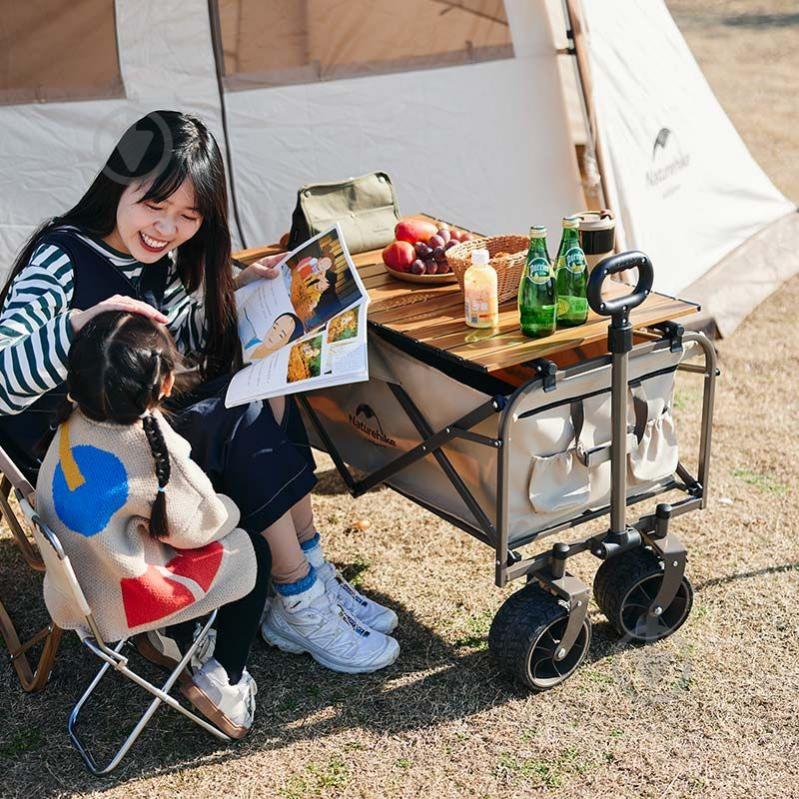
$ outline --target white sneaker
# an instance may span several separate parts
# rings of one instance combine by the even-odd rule
[[[392,632],[398,624],[398,618],[394,611],[364,596],[341,575],[332,563],[326,562],[316,570],[318,578],[322,580],[329,595],[336,602],[349,614],[365,624],[372,630],[386,634]]]
[[[366,673],[378,670],[393,663],[399,655],[399,646],[396,640],[370,628],[355,619],[330,598],[322,581],[318,578],[309,589],[295,596],[285,597],[279,596],[271,602],[265,621],[261,624],[261,635],[267,643],[284,651],[294,653],[308,652],[319,664],[338,672],[351,673]]]
[[[164,628],[153,630],[137,635],[134,641],[137,651],[145,658],[151,662],[172,672],[183,657],[182,653],[176,640],[164,634]],[[216,630],[211,628],[196,650],[187,667],[178,678],[181,684],[191,679],[191,674],[201,669],[204,664],[214,654],[216,639]],[[194,635],[195,641],[203,626],[199,623],[195,626]]]
[[[245,668],[239,683],[231,685],[224,667],[212,657],[192,677],[190,681],[180,687],[181,692],[201,714],[229,736],[236,739],[242,738],[251,728],[254,716],[257,684]]]

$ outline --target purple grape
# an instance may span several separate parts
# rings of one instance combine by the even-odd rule
[[[450,241],[451,237],[451,232],[447,229],[442,229],[439,229],[436,235],[443,240],[444,244]]]
[[[418,259],[411,264],[410,271],[412,274],[419,275],[425,274],[426,268],[425,264],[422,260]]]
[[[426,243],[422,242],[417,242],[415,245],[415,249],[418,256],[423,260],[432,256],[432,250]]]
[[[447,251],[458,244],[459,243],[458,241],[454,239],[450,239],[444,246],[444,250]]]
[[[432,259],[425,260],[426,274],[436,274],[438,271],[438,265],[436,261]]]
[[[441,237],[437,235],[432,235],[428,241],[428,245],[433,249],[437,247],[443,247],[445,243]]]
[[[433,257],[436,261],[440,261],[446,258],[445,251],[443,246],[440,246],[433,249]]]

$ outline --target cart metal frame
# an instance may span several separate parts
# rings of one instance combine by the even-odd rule
[[[494,396],[453,423],[434,431],[421,410],[399,383],[386,383],[423,439],[421,443],[375,471],[357,478],[344,461],[307,398],[301,393],[298,399],[353,497],[360,496],[419,460],[432,455],[465,503],[481,524],[476,526],[434,507],[420,498],[399,490],[411,500],[495,549],[496,585],[501,587],[512,581],[541,571],[551,564],[551,559],[562,560],[562,555],[553,551],[522,560],[516,551],[508,546],[506,475],[510,467],[508,451],[504,444],[515,409],[531,391],[556,382],[564,374],[552,361],[540,360],[536,362],[538,376],[519,387],[510,397]],[[716,354],[712,344],[702,333],[684,332],[682,327],[673,323],[659,326],[665,334],[662,340],[636,345],[637,352],[649,352],[660,346],[682,350],[685,344],[696,343],[705,355],[704,366],[680,362],[676,370],[701,374],[704,378],[698,476],[694,477],[682,463],[678,468],[679,480],[668,481],[657,491],[649,491],[627,497],[626,505],[630,506],[674,489],[683,491],[688,497],[669,507],[668,518],[706,507],[715,383],[718,374]],[[498,459],[497,482],[497,525],[492,524],[466,484],[457,473],[442,447],[455,438],[467,439],[481,445],[503,451],[503,456]],[[598,509],[585,512],[571,520],[531,534],[528,539],[514,542],[518,548],[539,539],[581,525],[610,513],[610,504]],[[500,414],[500,438],[493,438],[474,432],[473,428],[493,414]],[[664,510],[660,517],[647,514],[633,526],[646,536],[663,529]],[[569,556],[586,550],[597,551],[597,535],[569,546]],[[569,368],[571,373],[609,364],[611,355]],[[380,335],[379,326],[371,326]]]
[[[500,587],[520,578],[534,580],[568,606],[568,622],[555,659],[563,660],[577,639],[587,615],[590,588],[566,570],[567,559],[588,550],[602,560],[638,547],[647,546],[663,561],[664,578],[650,607],[648,618],[654,620],[672,603],[684,578],[687,551],[677,536],[668,530],[671,519],[707,505],[713,410],[718,369],[715,348],[702,332],[686,332],[682,326],[671,321],[652,326],[662,337],[635,346],[637,357],[665,348],[674,353],[686,353],[686,347],[696,345],[704,356],[704,364],[685,363],[683,358],[671,369],[703,375],[703,400],[696,477],[680,462],[672,478],[639,493],[627,496],[625,474],[627,447],[607,445],[587,453],[596,464],[610,459],[613,474],[610,503],[525,535],[515,535],[512,548],[509,544],[508,481],[511,453],[509,445],[512,426],[519,418],[541,412],[547,405],[519,413],[531,392],[553,390],[559,381],[595,369],[611,368],[611,401],[614,409],[626,408],[626,392],[630,383],[627,372],[628,353],[633,344],[626,306],[623,314],[628,350],[613,350],[613,324],[608,334],[611,353],[561,370],[552,362],[544,359],[533,362],[538,374],[508,396],[495,395],[451,423],[435,431],[419,407],[399,383],[383,380],[422,439],[416,446],[364,476],[355,477],[306,396],[298,395],[304,411],[354,498],[359,496],[422,459],[432,455],[478,524],[472,524],[432,505],[423,498],[392,486],[399,493],[491,547],[495,550],[495,584]],[[498,451],[496,482],[496,525],[489,518],[442,448],[458,437]],[[610,530],[567,543],[559,541],[543,552],[526,558],[517,549],[544,537],[570,530],[610,514]],[[625,516],[627,507],[675,490],[686,495],[676,503],[659,503],[654,513],[647,513],[628,526]],[[612,441],[626,441],[626,413],[614,410]],[[477,432],[473,428],[495,414],[499,416],[497,439]],[[373,333],[396,343],[396,334],[370,322]],[[630,265],[631,252],[618,262]]]

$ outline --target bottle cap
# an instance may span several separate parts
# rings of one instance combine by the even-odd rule
[[[530,238],[546,238],[547,230],[545,226],[532,226],[530,229]]]
[[[562,223],[564,228],[573,229],[579,228],[580,220],[580,215],[578,214],[563,217]]]
[[[473,265],[488,265],[490,258],[489,250],[483,248],[472,250],[471,259]]]

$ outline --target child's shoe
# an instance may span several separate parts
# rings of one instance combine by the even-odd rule
[[[245,669],[238,683],[231,686],[225,668],[212,657],[192,676],[190,681],[181,685],[180,691],[200,713],[230,737],[237,739],[241,738],[249,732],[253,722],[257,689],[255,681]]]
[[[398,621],[396,613],[392,610],[364,596],[341,575],[333,564],[326,561],[316,569],[318,578],[324,583],[327,592],[333,600],[339,604],[345,611],[366,625],[372,630],[386,634],[391,632],[396,628]]]
[[[165,628],[148,631],[137,635],[134,639],[135,646],[140,655],[151,662],[169,671],[174,671],[183,656],[177,640],[165,634]],[[181,684],[190,680],[192,673],[200,670],[204,664],[214,653],[216,638],[216,630],[212,628],[198,647],[188,665],[178,679]],[[203,627],[197,623],[194,632],[195,639]]]
[[[265,621],[261,624],[261,635],[267,643],[288,652],[297,653],[307,652],[320,664],[337,672],[352,673],[364,673],[376,671],[395,662],[399,653],[399,646],[395,639],[371,629],[355,619],[332,600],[321,579],[315,579],[309,589],[287,597],[280,594],[271,601]]]
[[[300,544],[308,561],[324,584],[329,595],[349,614],[373,630],[386,634],[391,632],[396,628],[398,620],[395,612],[365,597],[340,575],[333,564],[326,560],[320,536],[317,532],[313,538]]]

